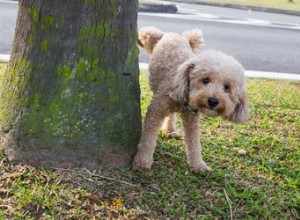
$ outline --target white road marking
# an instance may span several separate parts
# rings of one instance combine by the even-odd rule
[[[271,22],[263,20],[255,19],[247,19],[247,21],[248,21],[255,24],[263,24],[268,25],[273,24]]]
[[[300,26],[299,24],[291,23],[286,23],[272,22],[263,20],[255,19],[241,19],[229,17],[222,17],[209,14],[196,13],[194,14],[174,14],[158,13],[154,13],[140,12],[139,14],[143,16],[157,17],[161,17],[178,19],[193,20],[206,21],[223,23],[236,24],[247,25],[258,26],[267,27],[278,28],[287,29],[300,30]]]
[[[177,6],[179,12],[184,14],[187,13],[195,13],[198,11],[194,9],[183,8],[179,6]]]

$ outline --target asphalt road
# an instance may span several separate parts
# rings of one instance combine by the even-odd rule
[[[179,32],[192,28],[199,28],[203,30],[205,41],[205,48],[214,48],[225,52],[234,56],[244,65],[247,70],[252,70],[276,72],[293,73],[300,74],[300,17],[294,16],[277,14],[225,8],[196,5],[178,4],[180,14],[175,14],[171,15],[167,14],[139,13],[138,26],[141,27],[150,25],[155,26],[164,31],[169,32]],[[0,54],[6,54],[10,52],[14,32],[17,9],[17,5],[9,1],[0,0]],[[140,62],[148,62],[148,56],[141,49]]]
[[[139,27],[151,25],[155,26],[164,31],[180,32],[192,28],[199,28],[203,30],[205,41],[205,48],[212,48],[220,50],[234,56],[249,70],[290,73],[300,74],[300,17],[287,15],[226,8],[196,5],[183,4],[179,4],[179,11],[181,15],[174,15],[141,13],[139,15]],[[147,62],[148,56],[142,51],[140,60]]]
[[[17,14],[17,6],[18,6],[17,2],[13,1],[4,1],[0,0],[0,54],[6,54],[10,53],[11,49],[11,45],[13,40]]]

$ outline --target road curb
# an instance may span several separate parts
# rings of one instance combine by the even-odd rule
[[[0,54],[0,62],[8,62],[10,58],[10,55],[8,54]]]
[[[268,72],[260,71],[246,70],[245,73],[246,77],[253,78],[264,78],[268,79],[287,80],[291,80],[300,81],[300,75],[297,74],[285,73]],[[10,55],[8,54],[0,54],[0,63],[3,62],[8,62],[10,57]],[[143,70],[147,70],[148,68],[148,64],[146,63],[139,63],[139,68]]]
[[[246,70],[245,72],[245,76],[249,78],[261,78],[279,80],[287,80],[300,81],[300,75],[297,74],[285,73],[267,72],[261,71]],[[148,64],[146,63],[139,63],[139,65],[140,69],[145,70],[149,69],[148,68]]]
[[[142,12],[147,12],[164,13],[177,13],[178,10],[176,4],[168,2],[160,1],[140,1],[139,4],[139,11]]]

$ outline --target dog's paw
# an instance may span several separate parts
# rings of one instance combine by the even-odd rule
[[[134,159],[132,164],[134,169],[142,170],[149,169],[151,168],[153,163],[153,158],[152,160],[148,160],[141,158],[137,156]]]
[[[163,126],[161,130],[163,134],[163,135],[170,138],[174,138],[178,136],[176,129],[171,129],[171,130],[168,128],[164,128]]]
[[[174,132],[170,133],[165,133],[163,134],[167,137],[165,138],[180,140],[182,139],[182,135],[177,133],[178,132]]]
[[[199,163],[195,166],[191,166],[191,170],[197,173],[204,172],[208,172],[212,171],[211,167],[210,167],[202,160],[201,159],[200,163]]]

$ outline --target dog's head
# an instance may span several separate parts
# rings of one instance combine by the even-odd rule
[[[195,56],[184,63],[178,68],[178,72],[174,80],[174,85],[170,95],[171,98],[178,102],[187,102],[193,108],[209,116],[221,116],[224,118],[234,122],[244,122],[248,120],[249,116],[247,97],[246,92],[244,70],[241,64],[236,59],[221,52],[213,50],[207,50]]]
[[[138,35],[138,45],[146,49],[149,54],[152,54],[152,52],[158,41],[163,37],[164,33],[158,29],[154,27],[148,26],[150,27],[145,27],[140,29]]]

